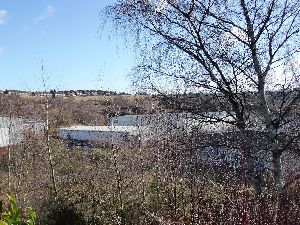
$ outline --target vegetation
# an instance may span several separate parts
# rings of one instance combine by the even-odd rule
[[[249,181],[248,175],[242,163],[239,167],[231,167],[219,162],[212,164],[199,161],[199,149],[203,146],[223,145],[227,143],[236,143],[236,148],[244,149],[244,146],[251,146],[254,134],[249,134],[244,137],[235,134],[230,136],[224,134],[218,135],[214,134],[208,135],[202,130],[202,126],[195,127],[192,133],[179,127],[173,127],[163,123],[153,132],[157,134],[157,138],[150,140],[133,141],[120,145],[116,142],[96,146],[93,151],[85,151],[78,147],[70,151],[65,143],[56,136],[56,127],[61,126],[57,119],[65,111],[64,117],[69,116],[66,112],[76,109],[77,104],[81,104],[81,109],[86,109],[90,105],[96,106],[89,101],[78,101],[66,106],[67,102],[58,104],[56,98],[49,98],[49,143],[46,134],[36,134],[28,132],[25,139],[20,145],[11,147],[11,159],[4,155],[1,158],[1,193],[13,192],[17,194],[21,206],[30,205],[37,213],[37,224],[119,224],[221,224],[225,223],[234,224],[282,224],[297,224],[299,216],[299,184],[295,177],[299,170],[298,155],[290,153],[284,157],[285,179],[288,184],[287,195],[278,203],[278,197],[274,189],[271,171],[266,172],[261,195],[257,196]],[[150,104],[155,112],[161,113],[162,109],[155,99],[150,98],[149,103],[144,106],[146,112]],[[22,100],[18,99],[10,108],[24,110]],[[33,106],[41,109],[39,115],[45,119],[42,106],[41,101],[33,101]],[[116,106],[110,113],[119,114],[120,107]],[[8,188],[8,167],[10,163],[10,188]],[[49,163],[49,147],[51,151],[52,167]],[[122,100],[123,105],[129,104]],[[13,113],[18,114],[16,109]]]
[[[30,126],[23,130],[22,138],[9,136],[7,146],[0,147],[0,201],[5,193],[15,193],[16,197],[8,195],[9,207],[1,214],[2,224],[24,224],[63,225],[139,224],[299,224],[300,212],[300,116],[299,67],[296,62],[299,56],[299,41],[300,3],[295,0],[272,0],[180,1],[172,0],[152,1],[120,0],[106,8],[103,16],[132,37],[136,35],[136,46],[141,53],[140,62],[132,72],[134,83],[139,89],[140,95],[122,95],[100,92],[101,96],[92,96],[94,91],[80,91],[83,96],[70,90],[68,98],[59,97],[57,90],[50,90],[51,94],[42,96],[35,94],[31,96],[5,93],[0,94],[0,115],[11,119],[19,117],[44,122],[43,130],[37,132]],[[122,142],[113,136],[108,144],[100,141],[88,143],[91,147],[87,150],[79,146],[68,148],[68,140],[61,140],[57,134],[60,127],[75,125],[108,125],[112,116],[144,114],[143,120],[136,126],[138,134]],[[6,127],[9,135],[15,130],[10,122]],[[274,82],[278,72],[283,82]],[[0,133],[0,138],[5,137],[6,133]]]
[[[242,133],[246,133],[250,129],[261,129],[265,134],[265,140],[263,144],[255,149],[249,148],[245,155],[251,182],[257,193],[261,192],[261,175],[254,166],[261,160],[257,153],[263,151],[273,167],[274,184],[278,193],[286,193],[281,160],[283,153],[293,148],[293,144],[297,144],[299,140],[299,125],[297,121],[299,111],[296,106],[300,100],[299,83],[299,50],[300,24],[299,1],[289,0],[280,1],[274,0],[261,0],[249,1],[245,0],[227,1],[200,1],[196,0],[184,1],[165,0],[161,1],[119,1],[110,7],[103,13],[111,19],[113,24],[134,36],[141,47],[141,61],[133,72],[138,85],[163,95],[166,102],[175,110],[193,113],[216,121],[221,120],[225,123],[232,124]],[[224,111],[230,116],[221,119],[203,112],[202,107],[212,102],[218,102],[219,111]],[[201,93],[210,93],[204,98],[185,95],[177,95],[190,92]],[[275,81],[279,77],[283,82]]]
[[[1,225],[35,225],[36,223],[36,214],[34,210],[31,209],[33,208],[28,207],[26,208],[25,215],[26,216],[22,215],[22,209],[18,206],[16,198],[14,195],[7,195],[10,205],[7,211],[3,212],[1,215],[2,220],[0,222]],[[1,208],[3,210],[2,205]]]

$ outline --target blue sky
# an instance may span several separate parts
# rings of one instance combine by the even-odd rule
[[[0,7],[0,89],[43,90],[43,77],[48,89],[101,89],[121,91],[130,91],[130,80],[126,77],[133,65],[133,55],[129,48],[124,47],[126,43],[110,34],[108,29],[98,31],[101,23],[99,13],[106,5],[111,4],[113,0],[1,0]],[[44,71],[40,71],[43,66]]]

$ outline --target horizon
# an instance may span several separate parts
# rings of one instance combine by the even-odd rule
[[[60,89],[56,90],[54,87],[54,89],[46,90],[31,90],[13,89],[0,89],[0,93],[2,93],[6,91],[18,92],[35,93],[51,93],[53,90],[55,93],[64,92],[71,92],[90,91],[98,91],[111,93],[122,94],[129,94],[131,95],[139,92],[133,92],[117,91],[113,90],[99,89]]]

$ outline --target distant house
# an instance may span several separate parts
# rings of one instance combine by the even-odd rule
[[[7,94],[12,94],[23,95],[27,95],[30,93],[26,91],[16,90],[7,90],[7,89],[2,93]]]
[[[64,91],[57,91],[55,94],[55,96],[60,97],[65,97],[66,95]]]
[[[25,91],[18,90],[17,92],[16,90],[16,94],[21,95],[29,95],[29,92]]]
[[[42,92],[38,91],[40,92],[35,92],[35,96],[48,97],[52,97],[52,94],[49,92],[44,92],[46,91]]]
[[[87,96],[87,92],[84,90],[77,90],[78,96]]]

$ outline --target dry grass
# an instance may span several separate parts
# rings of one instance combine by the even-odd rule
[[[136,98],[140,98],[143,96],[129,95],[113,95],[109,96],[104,95],[100,96],[77,96],[67,97],[79,102],[82,101],[111,101],[116,99],[117,98],[122,98],[127,101],[132,101],[136,99]]]
[[[71,99],[77,102],[86,101],[110,101],[120,98],[124,99],[126,101],[133,101],[138,99],[139,100],[150,98],[149,96],[141,95],[103,95],[99,96],[77,96],[63,97],[59,96],[55,98],[70,99]],[[28,100],[38,100],[46,98],[46,96],[40,96],[24,95],[20,95],[20,98]],[[48,98],[51,98],[51,96],[48,96]]]

